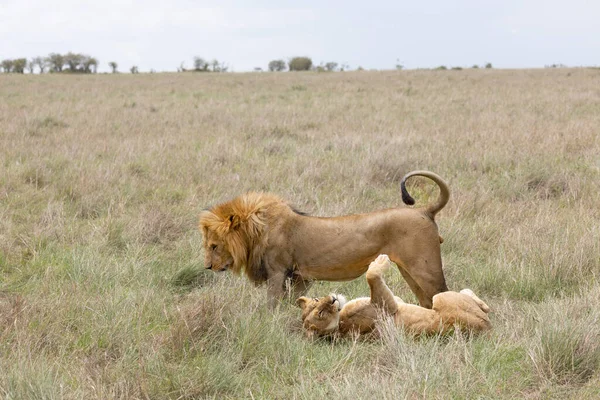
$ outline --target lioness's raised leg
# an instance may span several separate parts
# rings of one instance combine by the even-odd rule
[[[372,304],[382,309],[387,315],[394,315],[398,310],[398,306],[392,292],[383,279],[383,274],[388,270],[391,265],[388,255],[380,255],[370,265],[366,273],[366,278],[370,288],[371,296],[371,304]]]

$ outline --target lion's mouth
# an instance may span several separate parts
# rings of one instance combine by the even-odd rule
[[[231,266],[232,265],[232,261],[228,261],[230,262],[225,263],[222,267],[220,271],[224,271],[228,270]]]

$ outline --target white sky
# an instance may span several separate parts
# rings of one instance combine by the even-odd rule
[[[265,69],[270,60],[301,55],[310,56],[315,64],[330,61],[347,64],[352,68],[393,69],[398,60],[408,68],[481,65],[490,62],[497,68],[542,67],[547,64],[561,63],[570,66],[600,65],[600,1],[568,0],[397,0],[345,1],[331,0],[248,0],[201,1],[183,0],[0,0],[0,59],[26,57],[73,51],[97,57],[101,71],[108,71],[108,61],[117,61],[122,72],[135,64],[140,70],[175,71],[182,61],[191,69],[194,56],[223,61],[234,71],[247,71],[257,67]]]

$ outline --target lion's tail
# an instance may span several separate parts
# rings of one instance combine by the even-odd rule
[[[446,182],[439,176],[433,172],[425,171],[412,171],[404,176],[401,182],[401,190],[403,202],[408,205],[414,205],[415,201],[406,189],[406,180],[413,176],[421,176],[426,177],[434,181],[440,187],[440,194],[436,202],[430,205],[426,208],[427,212],[433,217],[447,204],[450,196],[450,191]]]

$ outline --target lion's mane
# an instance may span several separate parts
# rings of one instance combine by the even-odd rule
[[[201,212],[199,224],[205,241],[208,231],[214,232],[226,246],[234,260],[231,268],[234,273],[239,274],[244,271],[250,280],[257,284],[265,282],[269,276],[264,263],[264,256],[268,243],[269,222],[280,215],[284,209],[289,209],[289,205],[279,197],[271,194],[250,192],[230,201]]]

